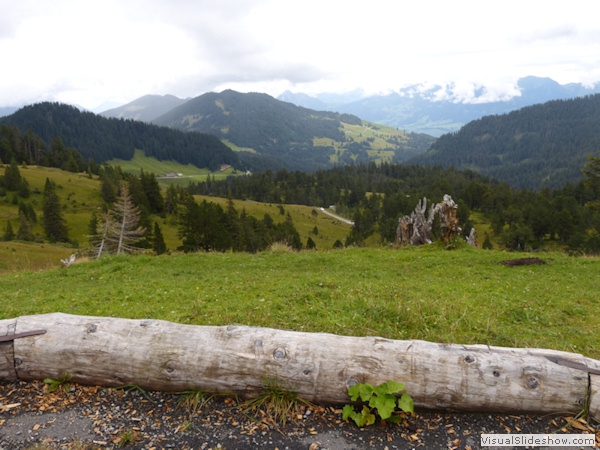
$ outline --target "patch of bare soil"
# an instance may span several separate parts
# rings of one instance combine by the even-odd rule
[[[548,263],[544,260],[539,258],[531,257],[527,257],[529,258],[524,258],[514,259],[502,261],[499,263],[511,267],[517,266],[534,265],[543,265]]]

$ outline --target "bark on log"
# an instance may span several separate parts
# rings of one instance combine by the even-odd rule
[[[600,362],[577,354],[550,350],[506,348],[475,345],[438,344],[422,341],[400,341],[374,337],[351,337],[320,333],[309,333],[241,326],[220,327],[184,325],[162,321],[80,316],[55,313],[0,321],[0,336],[43,329],[47,333],[18,338],[8,342],[14,351],[4,351],[0,360],[0,379],[11,379],[10,356],[17,379],[28,380],[59,377],[64,373],[71,375],[74,382],[108,386],[137,385],[148,390],[179,391],[195,388],[218,392],[233,392],[250,398],[260,392],[266,378],[276,379],[310,402],[339,404],[348,403],[347,388],[358,382],[368,382],[375,385],[391,380],[404,383],[418,408],[442,410],[519,413],[579,412],[587,403],[593,418],[600,419],[600,375],[589,374],[600,370]]]

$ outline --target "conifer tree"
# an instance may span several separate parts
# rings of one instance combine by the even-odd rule
[[[11,241],[15,238],[15,234],[12,227],[11,223],[8,219],[7,222],[2,240],[5,241]]]
[[[33,241],[34,239],[32,228],[31,224],[28,218],[24,214],[19,214],[19,228],[15,237],[19,240],[26,241]]]
[[[153,251],[158,255],[165,253],[167,249],[161,230],[157,222],[155,222],[154,226],[153,247]]]
[[[164,215],[165,209],[165,201],[162,195],[162,192],[154,173],[146,173],[142,170],[140,177],[140,181],[144,190],[151,213]]]
[[[46,236],[50,241],[57,242],[68,242],[68,230],[65,219],[63,217],[60,202],[54,188],[54,183],[47,178],[46,181],[43,196],[43,226]]]
[[[17,191],[22,180],[21,176],[16,160],[12,158],[9,165],[5,168],[4,177],[3,183],[5,188],[9,191]]]

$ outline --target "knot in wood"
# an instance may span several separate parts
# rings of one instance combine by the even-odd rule
[[[87,326],[86,331],[88,333],[93,333],[97,331],[97,325],[95,324],[91,324]]]
[[[351,387],[359,383],[359,381],[355,379],[351,378],[352,379],[349,379],[347,384],[349,388],[350,387]]]
[[[500,371],[496,370],[495,371],[494,369],[492,373],[494,377],[499,377],[500,375]]]
[[[254,341],[254,346],[257,347],[262,347],[263,343],[262,340],[259,339]]]
[[[278,348],[274,351],[273,356],[276,359],[284,359],[286,356],[286,352],[285,350],[281,348]]]
[[[167,373],[171,373],[175,370],[173,368],[169,367],[166,368]]]
[[[22,364],[22,360],[19,358],[15,358],[14,361],[15,366],[21,365]]]
[[[527,383],[527,384],[530,389],[535,389],[539,386],[539,382],[536,378],[532,377],[531,379],[530,377]]]
[[[471,363],[475,361],[475,358],[471,355],[466,355],[464,359],[466,363]]]

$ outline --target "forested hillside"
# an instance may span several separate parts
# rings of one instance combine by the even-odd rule
[[[219,93],[208,93],[191,100],[153,121],[157,124],[187,131],[196,131],[215,134],[241,150],[240,157],[251,166],[259,170],[283,168],[308,171],[329,167],[334,163],[359,163],[377,160],[400,162],[425,151],[434,140],[431,136],[404,133],[392,128],[382,131],[376,126],[363,126],[362,120],[352,115],[310,110],[277,100],[265,94],[252,93],[243,94],[230,90]]]
[[[430,203],[440,202],[444,194],[449,194],[458,203],[458,219],[465,237],[475,224],[480,234],[480,244],[491,249],[492,241],[504,248],[512,250],[538,249],[550,244],[568,248],[573,252],[600,253],[600,161],[595,157],[593,165],[586,164],[588,173],[586,180],[554,190],[544,188],[539,193],[515,188],[471,171],[439,167],[425,167],[389,164],[368,164],[340,167],[311,174],[283,170],[215,181],[208,178],[206,182],[189,185],[190,193],[222,196],[231,195],[235,198],[277,203],[293,203],[320,206],[335,205],[338,212],[352,219],[354,225],[346,240],[345,245],[363,245],[374,240],[383,244],[394,244],[399,218],[412,212],[420,199],[426,197]],[[476,212],[485,224],[477,224],[470,216]]]
[[[49,147],[54,137],[60,137],[65,146],[76,149],[86,160],[91,159],[98,163],[117,158],[127,160],[132,159],[135,149],[143,150],[146,155],[162,160],[175,160],[184,164],[190,163],[202,168],[206,167],[216,171],[222,163],[240,167],[240,161],[235,153],[214,136],[201,133],[187,133],[132,120],[108,119],[89,112],[83,112],[72,106],[63,104],[46,102],[24,107],[11,115],[0,119],[0,123],[14,127],[22,132],[30,131],[41,139],[42,143]],[[41,164],[36,156],[29,164]],[[3,158],[3,163],[10,163],[10,159]]]
[[[528,107],[502,115],[487,116],[469,123],[455,133],[442,135],[425,154],[412,158],[409,163],[472,169],[489,176],[506,181],[513,186],[537,190],[542,187],[559,188],[568,183],[576,184],[582,176],[581,169],[585,163],[587,155],[594,154],[600,149],[600,94],[569,100],[558,100]]]

